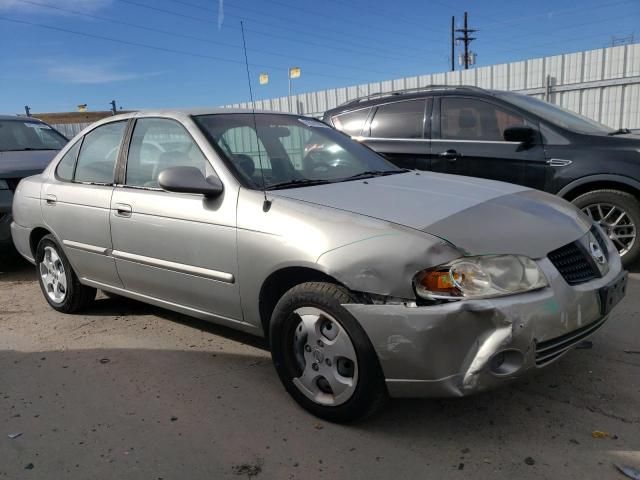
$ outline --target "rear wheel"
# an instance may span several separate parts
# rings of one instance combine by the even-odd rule
[[[367,336],[356,320],[341,304],[357,302],[345,288],[329,283],[312,282],[299,285],[290,290],[280,299],[273,313],[270,328],[270,337],[272,356],[278,374],[285,388],[300,405],[318,417],[337,422],[348,422],[370,415],[382,406],[387,396],[383,375],[375,352]]]
[[[637,260],[640,254],[640,242],[637,237],[637,230],[640,226],[640,204],[634,196],[626,192],[615,190],[603,189],[586,193],[573,200],[574,204],[593,220],[601,226],[603,230],[613,242],[621,257],[624,266],[628,267]]]
[[[55,310],[65,313],[74,313],[86,307],[95,299],[96,289],[81,284],[78,279],[63,251],[56,241],[54,236],[49,234],[44,236],[38,244],[36,255],[36,261],[39,283],[46,300]]]

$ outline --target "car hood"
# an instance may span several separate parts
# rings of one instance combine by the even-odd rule
[[[585,234],[591,226],[589,219],[569,203],[555,196],[521,186],[475,178],[424,172],[409,172],[403,174],[323,185],[274,191],[272,195],[320,205],[399,224],[437,236],[448,241],[469,255],[494,254],[518,254],[540,259],[551,251],[575,240]]]
[[[55,156],[59,152],[56,150],[36,150],[32,151],[0,151],[0,178],[22,178],[41,173]]]

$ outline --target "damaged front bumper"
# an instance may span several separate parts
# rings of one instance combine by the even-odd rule
[[[599,329],[607,319],[602,309],[600,291],[608,286],[617,285],[622,289],[627,278],[618,258],[615,254],[611,259],[608,273],[601,278],[573,286],[567,284],[547,258],[537,262],[549,280],[549,287],[521,294],[489,299],[460,301],[431,306],[415,306],[409,303],[378,305],[350,304],[343,305],[359,322],[369,337],[378,355],[390,395],[394,397],[436,397],[463,396],[489,389],[521,377],[526,373],[551,364],[578,343]]]

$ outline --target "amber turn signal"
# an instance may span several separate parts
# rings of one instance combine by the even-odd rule
[[[460,296],[461,294],[454,284],[449,270],[444,270],[440,271],[425,271],[417,277],[416,288],[429,292],[437,294],[439,293],[451,296]]]

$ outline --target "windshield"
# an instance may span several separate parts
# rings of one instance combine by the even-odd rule
[[[0,121],[0,151],[17,151],[40,150],[60,150],[66,144],[68,140],[58,132],[45,123],[34,121],[10,120]]]
[[[308,118],[276,114],[256,114],[257,136],[252,113],[243,114],[221,114],[197,116],[194,120],[224,154],[239,176],[252,188],[263,188],[263,177],[265,188],[294,187],[323,183],[328,183],[385,174],[402,173],[404,169],[399,169],[371,150],[321,122]]]
[[[508,92],[498,94],[503,99],[519,107],[535,114],[544,120],[566,129],[588,134],[606,134],[610,133],[612,129],[590,119],[563,108],[538,99],[530,96]]]

